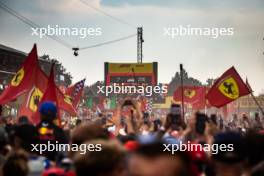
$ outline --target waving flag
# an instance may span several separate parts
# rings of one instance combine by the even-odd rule
[[[115,96],[114,96],[112,97],[111,98],[110,109],[115,109],[117,106],[117,102],[115,101],[117,101]]]
[[[184,102],[193,104],[196,103],[200,102],[201,100],[205,101],[206,89],[206,87],[202,86],[183,86],[183,94]],[[177,88],[173,95],[174,101],[182,101],[182,88],[181,86]]]
[[[68,98],[72,100],[72,104],[74,108],[78,108],[77,107],[80,101],[80,99],[82,95],[85,83],[85,80],[87,79],[84,79],[76,83],[72,86],[67,89],[65,94],[69,97]]]
[[[36,79],[35,89],[34,87],[33,89],[33,93],[35,92],[35,94],[30,94],[28,104],[29,109],[30,109],[34,112],[35,112],[32,120],[35,124],[39,122],[40,118],[38,110],[39,104],[40,106],[42,102],[46,101],[50,101],[54,102],[57,106],[59,110],[63,110],[69,113],[73,116],[75,116],[76,112],[72,105],[71,99],[70,101],[67,96],[63,94],[60,90],[56,85],[54,79],[54,65],[53,63],[51,70],[51,72],[49,78],[48,78],[42,70],[39,70],[38,79]],[[39,82],[38,82],[41,78],[43,80]],[[61,120],[58,117],[59,121]],[[59,111],[58,114],[59,116]]]
[[[58,108],[58,103],[56,91],[57,88],[54,81],[54,63],[52,66],[50,75],[48,81],[47,87],[42,98],[41,97],[41,101],[38,104],[38,110],[40,106],[43,102],[48,101],[54,102],[54,103]],[[33,117],[33,119],[32,119],[34,124],[36,124],[40,122],[40,114],[37,110]],[[59,114],[58,112],[57,114]]]
[[[86,106],[90,109],[94,108],[93,107],[93,98],[92,97],[88,97],[88,99],[86,101]]]
[[[42,99],[43,95],[47,88],[49,79],[43,71],[39,68],[37,71],[35,82],[30,90],[26,93],[26,97],[24,101],[19,110],[19,116],[25,115],[29,117],[29,118],[33,116],[36,112],[39,104]],[[74,116],[76,115],[76,111],[73,107],[72,105],[72,101],[67,95],[62,93],[58,87],[56,85],[56,94],[58,102],[58,109],[63,110]]]
[[[11,81],[7,88],[6,88],[0,96],[0,104],[5,104],[16,99],[17,97],[21,95],[27,91],[32,88],[32,85],[34,81],[34,75],[36,74],[37,66],[38,68],[38,63],[37,48],[35,43],[31,51],[25,60],[21,67],[14,76]]]
[[[232,67],[226,71],[220,78],[218,78],[207,94],[206,97],[209,101],[211,105],[217,107],[221,107],[237,99],[242,96],[250,94],[250,91],[248,87],[243,81],[238,73],[234,67]]]
[[[37,111],[39,103],[40,102],[47,87],[48,82],[48,78],[43,71],[39,68],[38,68],[35,75],[35,81],[33,84],[32,88],[28,91],[26,92],[24,100],[21,105],[19,111],[18,116],[20,116],[24,115],[30,118],[31,118],[36,111]]]
[[[76,116],[77,113],[75,108],[73,107],[73,103],[71,98],[67,95],[62,93],[58,87],[56,87],[56,94],[57,96],[59,109],[61,109],[67,112],[72,116]]]

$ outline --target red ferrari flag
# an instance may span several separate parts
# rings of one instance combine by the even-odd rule
[[[71,98],[74,109],[75,107],[76,109],[80,101],[80,99],[82,95],[85,82],[86,79],[84,79],[76,83],[72,86],[68,87],[65,94],[67,94],[65,95],[70,97],[68,98]]]
[[[38,63],[37,48],[35,43],[31,51],[28,55],[21,67],[14,76],[11,81],[7,88],[6,88],[0,96],[0,104],[5,104],[11,101],[16,99],[17,97],[21,95],[27,91],[32,88],[32,85],[34,81],[34,76],[38,66]]]
[[[69,99],[67,95],[63,94],[60,89],[56,86],[55,82],[53,81],[54,82],[54,86],[56,89],[56,96],[58,104],[58,108],[67,112],[73,116],[77,115],[76,114],[76,111],[73,106],[72,103],[71,99]],[[39,100],[41,99],[43,95],[40,95],[44,93],[48,85],[49,79],[51,79],[52,78],[48,78],[44,72],[40,69],[39,68],[39,73],[37,78],[35,82],[36,82],[36,88],[39,88],[39,94],[37,94],[35,99],[37,98],[41,98]],[[35,102],[37,101],[33,101]],[[42,81],[39,81],[40,80]]]
[[[57,89],[56,85],[54,81],[54,63],[51,68],[51,72],[49,77],[47,87],[40,102],[38,104],[38,110],[40,106],[43,102],[48,101],[54,102],[54,103],[58,108],[58,103],[56,89]],[[36,124],[40,122],[40,114],[37,110],[36,113],[34,115],[32,120],[34,124]],[[60,114],[58,113],[57,113],[58,115]]]
[[[206,87],[200,86],[183,86],[183,96],[184,102],[192,104],[195,104],[200,102],[205,101],[206,89]],[[182,88],[181,86],[177,88],[173,95],[174,101],[182,101]]]
[[[77,113],[76,112],[75,108],[73,107],[73,103],[71,98],[67,95],[62,93],[60,89],[57,86],[56,89],[56,94],[58,102],[58,105],[59,109],[63,110],[67,112],[72,116],[76,116]]]
[[[43,101],[42,98],[44,98],[44,94],[50,86],[49,87],[52,78],[54,77],[54,73],[48,78],[46,74],[38,67],[35,77],[35,81],[31,89],[26,93],[26,97],[19,111],[19,115],[25,115],[31,118],[37,111],[38,109],[39,104]],[[71,100],[67,98],[67,96],[62,93],[58,87],[55,84],[50,87],[55,87],[56,96],[56,100],[58,104],[58,109],[63,110],[69,113],[74,116],[75,114],[76,116],[76,110],[73,108]],[[33,123],[35,123],[40,119],[34,117],[32,120]],[[46,100],[52,101],[52,99],[51,100],[47,99],[46,95]],[[53,98],[55,97],[49,96]]]
[[[232,67],[226,71],[220,78],[218,78],[214,84],[208,92],[206,96],[212,106],[219,107],[221,107],[237,99],[242,96],[250,94],[250,91],[248,87],[243,81],[238,73],[234,67]]]
[[[24,115],[30,118],[30,121],[35,112],[37,111],[39,103],[40,102],[47,87],[48,82],[48,78],[43,71],[39,68],[38,68],[35,75],[35,81],[32,87],[29,91],[26,92],[24,100],[19,110],[19,115],[17,116],[21,116]]]

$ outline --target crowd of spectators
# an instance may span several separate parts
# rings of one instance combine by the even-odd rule
[[[44,102],[40,107],[41,121],[38,125],[31,124],[28,117],[23,116],[13,119],[9,119],[1,116],[0,121],[0,175],[5,176],[101,176],[243,176],[264,176],[264,122],[263,117],[256,113],[254,119],[249,119],[246,115],[240,116],[234,115],[232,119],[224,119],[213,114],[209,115],[197,112],[187,118],[182,117],[180,104],[172,104],[170,111],[165,118],[142,112],[134,99],[127,98],[119,102],[115,115],[105,112],[99,113],[95,119],[85,120],[78,119],[74,124],[67,123],[65,119],[59,124],[57,119],[57,107],[51,102]],[[71,148],[67,151],[58,149],[43,152],[32,148],[40,144],[50,145],[67,144],[79,146],[83,144],[90,147],[84,152]],[[185,146],[196,146],[191,148]]]

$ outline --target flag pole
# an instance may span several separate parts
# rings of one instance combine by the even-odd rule
[[[264,112],[262,108],[256,98],[253,93],[253,91],[246,77],[246,85],[250,92],[250,94],[256,104],[261,112],[264,117]]]
[[[184,101],[184,95],[183,80],[183,64],[180,64],[180,70],[181,84],[181,97],[182,111],[182,117],[185,122],[185,116]]]
[[[258,107],[264,117],[264,112],[262,108],[256,98],[253,94],[252,90],[250,94],[251,94],[251,96]]]
[[[207,114],[207,101],[206,97],[207,91],[207,86],[205,84],[205,90],[204,101],[205,99],[204,106],[204,113]]]

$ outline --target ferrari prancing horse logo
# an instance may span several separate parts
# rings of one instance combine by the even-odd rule
[[[233,77],[229,77],[225,79],[220,83],[220,85],[218,87],[219,91],[225,96],[231,99],[237,99],[239,96],[239,88],[234,78]]]
[[[12,79],[11,81],[11,85],[14,86],[18,86],[22,81],[24,77],[24,70],[22,67],[15,75]]]
[[[42,96],[43,98],[43,94],[40,89],[39,89],[35,87],[32,92],[30,98],[29,103],[29,107],[32,111],[36,112],[38,107],[39,101],[40,103]]]
[[[196,93],[195,90],[187,89],[185,90],[184,91],[184,95],[189,98],[190,98],[194,97]]]
[[[72,97],[71,97],[68,95],[64,95],[64,101],[69,104],[71,105],[72,103]]]

